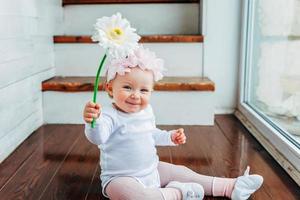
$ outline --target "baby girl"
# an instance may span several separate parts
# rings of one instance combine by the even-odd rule
[[[100,150],[100,156],[102,191],[105,196],[113,200],[175,200],[179,199],[188,200],[194,200],[203,199],[204,195],[217,196],[222,196],[237,200],[242,200],[246,199],[262,185],[263,179],[260,175],[249,175],[249,168],[246,169],[244,175],[234,178],[225,178],[213,177],[199,174],[184,166],[167,163],[159,160],[155,146],[174,146],[186,143],[186,137],[183,128],[175,130],[167,131],[156,128],[155,119],[152,108],[149,102],[153,88],[154,82],[162,78],[163,64],[163,60],[156,58],[154,53],[140,46],[132,55],[125,57],[127,58],[111,60],[107,68],[107,77],[106,90],[108,94],[113,100],[111,105],[107,107],[103,107],[99,104],[89,102],[85,105],[83,116],[85,123],[85,134],[89,141],[97,145]],[[90,124],[94,118],[96,121],[95,128],[92,128]]]

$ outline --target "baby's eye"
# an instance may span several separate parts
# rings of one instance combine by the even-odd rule
[[[125,89],[128,90],[132,89],[131,88],[131,87],[126,85],[122,87]]]
[[[150,91],[147,89],[141,89],[141,92],[144,93],[148,93]]]

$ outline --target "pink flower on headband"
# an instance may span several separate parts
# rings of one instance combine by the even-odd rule
[[[163,78],[163,71],[165,70],[163,66],[164,64],[163,60],[156,57],[155,53],[150,51],[149,49],[144,49],[143,46],[139,46],[134,52],[125,58],[113,59],[108,63],[107,68],[107,81],[113,80],[117,74],[121,75],[125,75],[126,72],[130,72],[132,70],[129,68],[139,67],[143,70],[149,70],[153,72],[154,80],[157,81]]]

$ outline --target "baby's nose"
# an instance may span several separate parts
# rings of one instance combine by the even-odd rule
[[[139,98],[140,96],[139,92],[138,91],[134,91],[131,95],[131,98]]]

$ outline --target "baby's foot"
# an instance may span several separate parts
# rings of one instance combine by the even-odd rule
[[[202,200],[204,197],[204,190],[202,186],[200,184],[196,183],[183,183],[175,181],[171,181],[166,187],[170,188],[176,188],[180,190],[182,194],[183,200]]]
[[[263,177],[259,175],[253,174],[255,175],[249,175],[250,168],[249,165],[245,171],[243,176],[239,176],[236,181],[233,191],[231,195],[231,199],[234,200],[245,200],[249,198],[251,194],[255,192],[256,190],[260,188],[263,182]]]

